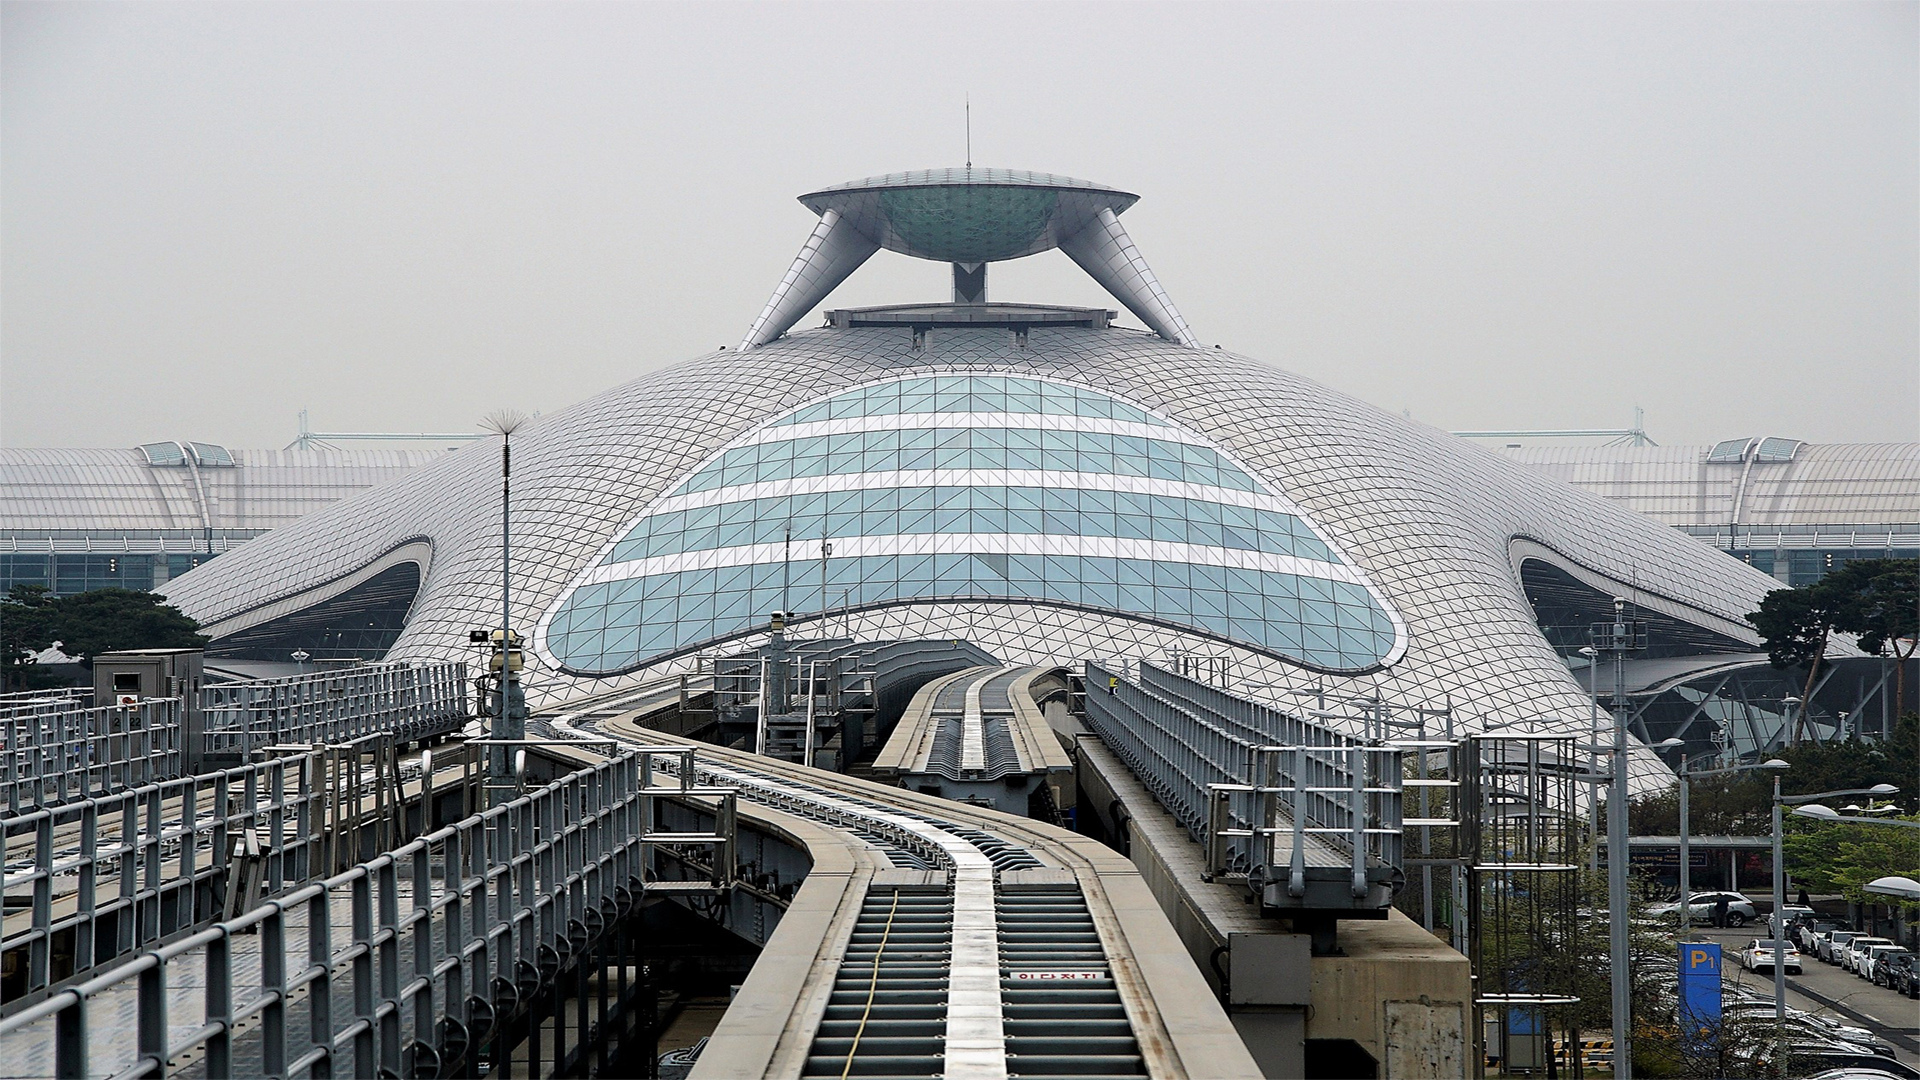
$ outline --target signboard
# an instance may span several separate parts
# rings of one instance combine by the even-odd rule
[[[1722,1015],[1722,948],[1717,942],[1681,942],[1679,946],[1679,1026],[1685,1053],[1705,1055],[1716,1053]]]

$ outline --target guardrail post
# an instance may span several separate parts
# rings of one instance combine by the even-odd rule
[[[53,826],[52,815],[43,813],[36,825],[35,835],[34,878],[32,901],[32,916],[35,935],[29,951],[29,987],[36,989],[47,986],[50,981],[50,947],[52,886]]]
[[[157,1074],[164,1074],[167,1059],[168,1005],[165,984],[165,963],[156,959],[138,975],[136,1010],[136,1036],[137,1052],[143,1064],[149,1064]]]
[[[204,1002],[205,1020],[213,1029],[207,1040],[205,1050],[206,1075],[210,1077],[228,1077],[233,1075],[231,1052],[232,1024],[232,980],[230,936],[223,930],[215,940],[209,943],[206,956],[206,982]]]
[[[92,1080],[88,1063],[87,1002],[75,995],[75,1000],[57,1014],[55,1022],[55,1072],[59,1080]]]
[[[1349,770],[1351,774],[1351,793],[1350,806],[1352,837],[1352,895],[1357,899],[1364,898],[1368,891],[1366,879],[1367,832],[1366,791],[1367,768],[1366,749],[1353,746],[1347,753]]]
[[[1293,763],[1293,779],[1291,805],[1291,817],[1293,830],[1288,889],[1289,896],[1299,898],[1305,896],[1305,802],[1308,784],[1307,766],[1309,750],[1303,746],[1292,749]]]

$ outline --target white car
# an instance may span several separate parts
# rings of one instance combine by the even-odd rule
[[[1873,946],[1885,946],[1894,944],[1890,939],[1882,937],[1861,936],[1850,940],[1841,956],[1840,966],[1845,970],[1858,973],[1861,959]]]
[[[1767,923],[1768,933],[1777,936],[1791,936],[1791,924],[1797,919],[1803,918],[1812,919],[1816,914],[1812,908],[1798,905],[1787,905],[1782,910],[1786,919],[1783,923],[1778,914],[1769,915]]]
[[[1856,975],[1871,982],[1875,980],[1875,975],[1881,965],[1893,957],[1903,955],[1912,955],[1906,950],[1898,945],[1872,946],[1857,962]]]
[[[1710,922],[1718,902],[1722,899],[1727,900],[1727,920],[1729,926],[1742,927],[1757,918],[1752,900],[1739,892],[1716,892],[1696,893],[1692,895],[1690,922],[1695,925],[1706,925]],[[1678,921],[1680,905],[1677,901],[1650,907],[1648,913],[1657,918]]]
[[[1754,939],[1740,954],[1740,961],[1748,970],[1757,972],[1763,969],[1771,973],[1775,968],[1774,943],[1770,940]],[[1788,974],[1802,974],[1800,955],[1797,949],[1789,943],[1781,942],[1783,965]]]

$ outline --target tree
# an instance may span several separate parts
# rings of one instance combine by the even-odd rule
[[[1920,776],[1920,714],[1908,712],[1900,718],[1888,739],[1853,738],[1835,743],[1805,742],[1770,754],[1787,762],[1790,767],[1780,774],[1783,794],[1790,795],[1891,784],[1901,790],[1891,800],[1902,807],[1920,809],[1920,792],[1915,791],[1915,778]],[[1772,772],[1758,769],[1697,777],[1690,782],[1689,824],[1692,835],[1770,835]],[[1635,798],[1629,804],[1629,834],[1675,836],[1678,829],[1678,785]]]
[[[1770,661],[1778,669],[1806,667],[1807,675],[1790,743],[1797,742],[1800,728],[1808,711],[1815,678],[1830,638],[1848,596],[1836,579],[1841,572],[1837,571],[1809,585],[1776,590],[1763,597],[1759,609],[1746,617],[1765,640]]]
[[[1866,560],[1851,562],[1829,578],[1844,575],[1835,585],[1844,598],[1833,628],[1857,635],[1859,649],[1871,654],[1891,657],[1895,662],[1895,715],[1905,713],[1904,685],[1905,665],[1920,646],[1920,558]]]
[[[43,681],[33,669],[32,655],[51,646],[55,640],[50,631],[48,613],[52,598],[44,586],[21,584],[14,586],[4,598],[0,598],[0,690],[11,691],[37,688]]]
[[[1842,893],[1855,903],[1888,903],[1887,897],[1866,895],[1861,888],[1877,878],[1892,875],[1920,878],[1920,830],[1892,826],[1842,822],[1825,823],[1793,818],[1784,842],[1788,863],[1796,880],[1817,891]]]
[[[100,653],[132,649],[178,648],[202,648],[210,639],[198,633],[199,624],[152,592],[114,588],[106,588],[51,600],[43,608],[47,632],[59,643],[63,652],[89,664]]]

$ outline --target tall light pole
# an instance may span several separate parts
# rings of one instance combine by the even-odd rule
[[[1771,919],[1775,993],[1776,1020],[1783,1031],[1785,1018],[1784,924],[1785,890],[1782,814],[1783,806],[1809,804],[1824,798],[1853,795],[1892,795],[1900,790],[1894,785],[1884,784],[1862,789],[1843,789],[1796,796],[1783,796],[1780,791],[1780,776],[1774,776],[1772,805],[1774,913]],[[1828,808],[1807,806],[1805,814],[1796,809],[1795,814],[1831,820],[1854,820],[1880,822],[1884,819],[1869,818],[1845,819]]]
[[[1599,713],[1597,693],[1597,673],[1598,651],[1592,645],[1579,650],[1579,654],[1588,660],[1588,686],[1590,706],[1589,771],[1597,776],[1599,772]],[[1599,798],[1597,785],[1589,785],[1589,819],[1593,842],[1590,848],[1589,861],[1589,872],[1598,871],[1599,832],[1601,827],[1599,819]]]
[[[1780,759],[1772,759],[1758,764],[1697,771],[1691,770],[1691,758],[1683,754],[1678,771],[1679,783],[1679,885],[1680,891],[1679,940],[1686,941],[1690,933],[1691,913],[1690,861],[1690,824],[1689,817],[1690,783],[1693,778],[1764,769],[1781,770],[1789,767],[1788,763]],[[1683,745],[1679,739],[1668,739],[1655,748],[1657,749]]]
[[[1611,703],[1614,723],[1608,807],[1608,868],[1613,1050],[1616,1080],[1631,1080],[1631,949],[1628,892],[1630,851],[1627,836],[1627,808],[1629,772],[1625,662],[1625,654],[1639,647],[1640,628],[1625,617],[1626,599],[1615,597],[1613,622],[1593,627],[1595,652],[1611,654],[1614,662],[1614,689]]]
[[[511,628],[511,576],[510,511],[511,435],[525,423],[527,417],[515,411],[504,410],[488,416],[481,426],[502,436],[501,570],[501,623],[498,642],[493,655],[499,669],[496,702],[490,730],[491,745],[488,757],[489,787],[494,800],[503,802],[510,775],[508,747],[498,740],[524,739],[526,712],[519,677],[521,654]]]

